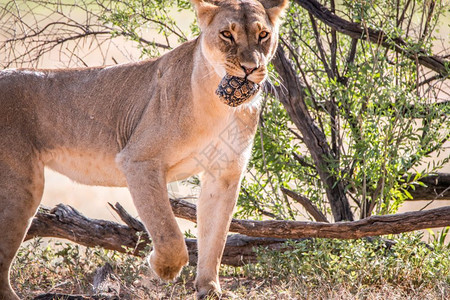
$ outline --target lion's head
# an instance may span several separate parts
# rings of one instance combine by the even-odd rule
[[[192,0],[195,6],[202,34],[201,39],[201,45],[203,54],[221,78],[228,74],[232,76],[245,78],[256,83],[261,83],[267,75],[267,65],[274,54],[277,46],[278,34],[278,21],[288,2],[287,0],[228,0],[224,1],[214,0]]]

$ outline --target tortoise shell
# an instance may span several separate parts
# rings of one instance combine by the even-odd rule
[[[260,87],[259,84],[255,83],[244,78],[233,76],[228,74],[223,77],[216,91],[217,96],[218,95],[222,102],[232,107],[235,107],[241,104],[247,100],[256,93],[257,93]]]

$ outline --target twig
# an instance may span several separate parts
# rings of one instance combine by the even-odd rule
[[[393,49],[394,51],[404,55],[410,59],[414,60],[417,58],[418,63],[437,72],[446,77],[450,75],[446,65],[449,61],[435,55],[427,55],[425,49],[419,49],[413,52],[409,51],[412,47],[400,37],[392,37],[388,35],[383,31],[370,28],[367,28],[367,34],[360,24],[351,22],[343,19],[333,13],[326,7],[315,0],[293,0],[298,4],[324,23],[337,31],[356,39],[367,39],[374,43],[378,43],[384,47]]]
[[[302,205],[313,218],[318,222],[324,222],[328,223],[328,221],[325,215],[313,204],[311,200],[304,196],[303,196],[283,187],[281,187],[281,191],[288,196],[295,200]]]

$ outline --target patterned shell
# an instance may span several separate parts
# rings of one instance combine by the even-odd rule
[[[218,95],[222,102],[232,107],[236,107],[244,102],[256,93],[257,93],[260,87],[259,84],[255,83],[244,78],[237,77],[227,74],[221,81],[216,91],[217,96]]]

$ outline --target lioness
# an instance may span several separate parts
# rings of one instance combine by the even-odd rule
[[[110,67],[55,70],[5,70],[0,73],[0,300],[19,299],[11,288],[9,281],[9,268],[40,202],[44,185],[44,166],[48,166],[78,182],[91,185],[116,186],[127,186],[141,218],[153,240],[153,249],[149,258],[152,269],[163,279],[172,280],[188,262],[188,254],[182,233],[178,227],[168,199],[167,183],[201,173],[202,190],[198,203],[198,269],[195,286],[199,299],[209,294],[221,294],[218,272],[227,233],[240,186],[240,181],[249,157],[259,115],[258,96],[254,95],[238,107],[231,107],[221,102],[215,92],[223,76],[229,75],[247,79],[257,84],[263,83],[267,74],[267,64],[274,54],[277,45],[279,17],[287,5],[287,0],[213,0],[209,1],[193,0],[202,33],[199,37],[182,45],[157,59]]]

